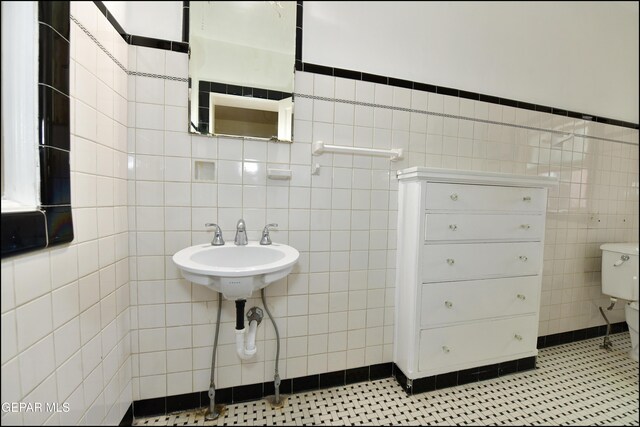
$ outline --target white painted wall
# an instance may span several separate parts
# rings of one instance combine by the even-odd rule
[[[303,61],[439,85],[639,123],[638,85],[638,2],[384,2],[304,1]],[[128,33],[172,40],[181,40],[182,2],[108,2],[107,6]],[[122,3],[126,3],[126,14],[122,10]]]
[[[129,34],[175,41],[182,41],[182,13],[183,1],[155,1],[151,2],[147,1],[105,1],[104,4],[123,28]]]
[[[103,3],[106,7],[110,14],[114,16],[120,25],[125,31],[129,32],[129,27],[127,11],[127,5],[132,2],[120,1],[104,1]]]
[[[303,16],[303,61],[439,85],[634,122],[638,123],[638,2],[335,2],[305,1]]]

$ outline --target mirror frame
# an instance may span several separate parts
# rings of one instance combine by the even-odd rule
[[[191,79],[189,76],[189,133],[193,133],[206,136],[216,136],[211,130],[209,119],[211,93],[258,98],[279,101],[290,97],[294,98],[294,93],[290,93],[278,91],[235,85],[212,81],[199,81],[199,87],[193,89]],[[296,6],[296,30],[294,71],[294,80],[295,78],[295,71],[302,71],[302,39],[303,1],[298,0]],[[183,20],[182,37],[184,42],[189,42],[190,1],[185,1],[183,9]],[[193,95],[198,97],[199,122],[196,125],[191,119],[191,103]],[[246,137],[254,139],[260,139],[262,138]],[[284,142],[293,142],[293,137],[291,141],[281,141]],[[189,58],[191,53],[189,48]],[[197,88],[197,92],[193,91]]]

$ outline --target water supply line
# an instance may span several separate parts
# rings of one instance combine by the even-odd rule
[[[263,315],[262,309],[258,307],[252,307],[247,313],[247,317],[249,321],[249,329],[245,328],[244,323],[244,309],[246,300],[240,299],[235,301],[236,305],[236,351],[239,357],[244,360],[249,359],[255,355],[257,351],[255,344],[257,327],[261,322]],[[205,414],[205,420],[209,421],[217,419],[222,412],[216,407],[215,400],[215,361],[220,325],[222,302],[222,295],[219,295],[216,328],[213,347],[210,380],[210,387],[208,393],[210,400],[209,407]],[[272,322],[276,335],[276,354],[274,378],[274,385],[275,395],[266,398],[273,408],[277,408],[282,407],[286,400],[279,392],[279,388],[281,383],[278,366],[280,351],[280,341],[279,332],[276,323],[267,306],[263,287],[261,290],[261,295],[264,307]]]
[[[276,357],[275,361],[274,382],[274,396],[268,396],[266,399],[270,404],[273,408],[280,408],[284,406],[286,399],[281,396],[279,392],[279,389],[281,382],[278,365],[279,361],[280,347],[280,343],[279,332],[275,320],[271,314],[268,308],[265,297],[264,288],[261,288],[261,296],[264,308],[272,322],[275,331],[276,337]]]
[[[205,414],[205,420],[214,420],[218,418],[221,412],[217,410],[215,403],[215,384],[214,380],[215,374],[215,361],[217,345],[219,333],[220,322],[221,316],[222,300],[222,296],[220,293],[218,296],[218,308],[215,334],[213,348],[211,368],[210,381],[210,387],[208,391],[208,396],[210,399],[209,408]]]
[[[611,326],[609,321],[600,305],[599,310],[605,321],[607,325],[606,333],[604,337],[603,344],[600,345],[600,348],[604,348],[604,349],[608,350],[612,349],[612,344],[610,338],[609,340],[609,335],[611,330]],[[611,311],[617,301],[617,298],[610,297],[611,304],[607,307],[607,311]]]

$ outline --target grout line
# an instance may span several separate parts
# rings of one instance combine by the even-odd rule
[[[70,19],[104,52],[114,63],[128,75],[137,76],[149,77],[175,81],[188,82],[188,78],[179,77],[157,74],[147,73],[134,71],[130,71],[109,52],[77,19],[72,15],[70,15]]]
[[[598,140],[635,146],[639,144],[625,141],[570,132],[564,132],[555,130],[495,121],[448,114],[416,109],[355,101],[304,94],[300,94],[294,92],[292,96],[296,97],[356,105],[422,114],[489,124],[499,125],[523,129],[551,133],[571,137],[571,136]],[[163,79],[175,81],[188,82],[189,78],[179,77],[157,74],[133,71],[128,70],[71,14],[70,19],[106,54],[128,75]]]
[[[637,146],[639,144],[624,141],[575,133],[573,132],[566,132],[523,125],[514,124],[484,119],[475,118],[435,112],[431,112],[427,110],[423,110],[379,104],[363,102],[334,98],[324,97],[305,94],[294,93],[294,97],[305,98],[315,100],[325,101],[385,109],[443,117],[476,122],[506,126],[536,131],[553,133],[554,134],[571,137],[570,136],[594,139]]]
[[[57,34],[67,42],[70,43],[69,37],[66,37],[64,36],[51,25],[49,23],[42,21],[38,20],[38,23],[47,27],[54,31]]]

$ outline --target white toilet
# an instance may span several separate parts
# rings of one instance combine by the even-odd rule
[[[639,359],[638,329],[639,325],[639,282],[638,278],[639,272],[639,243],[608,243],[600,246],[602,253],[602,290],[603,294],[622,299],[627,301],[625,308],[625,317],[630,331],[632,349],[629,356],[637,362]]]

